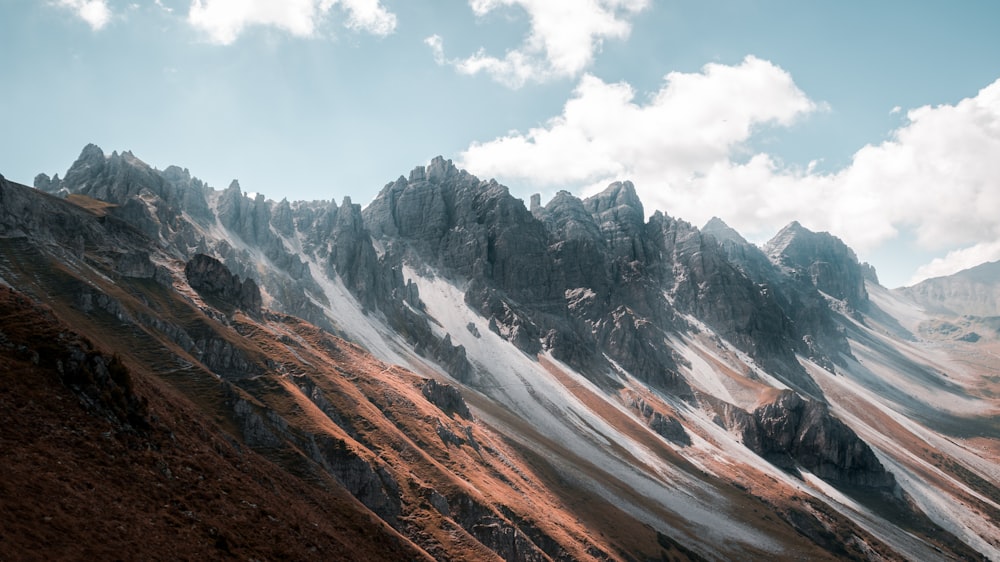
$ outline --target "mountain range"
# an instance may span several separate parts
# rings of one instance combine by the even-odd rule
[[[62,178],[40,174],[30,188],[0,178],[0,351],[3,356],[0,485],[0,550],[27,559],[77,555],[143,558],[537,560],[707,560],[740,559],[972,560],[1000,558],[1000,379],[998,373],[1000,270],[993,264],[890,292],[839,238],[791,223],[763,247],[752,244],[718,218],[699,228],[663,212],[647,213],[631,182],[617,182],[588,199],[561,191],[543,206],[537,195],[527,205],[494,180],[481,180],[440,157],[387,184],[370,204],[275,200],[245,194],[237,182],[217,191],[178,166],[156,169],[128,152],[108,154],[89,144]]]

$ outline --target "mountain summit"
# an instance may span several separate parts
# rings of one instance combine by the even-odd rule
[[[797,275],[807,276],[818,290],[837,299],[843,300],[855,308],[863,307],[868,300],[862,268],[854,252],[838,238],[826,232],[815,233],[805,228],[795,220],[777,233],[764,247],[764,251],[775,263],[789,268]]]

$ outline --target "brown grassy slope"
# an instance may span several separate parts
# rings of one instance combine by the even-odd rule
[[[261,346],[288,376],[254,379],[250,393],[282,415],[295,427],[341,439],[373,463],[386,468],[400,483],[404,526],[413,530],[415,539],[423,547],[450,560],[479,560],[496,555],[480,545],[475,534],[491,525],[514,525],[542,550],[579,560],[603,557],[609,547],[581,526],[497,434],[475,421],[447,414],[426,400],[420,390],[426,380],[405,369],[378,361],[359,348],[291,316],[264,327],[241,315],[233,324],[252,342]],[[306,397],[298,387],[307,378],[341,416],[337,426]],[[434,490],[450,503],[450,515],[444,516],[427,501]],[[294,335],[287,344],[276,345],[280,338],[268,330],[281,330]],[[461,444],[444,442],[442,431],[460,438]]]
[[[424,553],[365,511],[351,496],[333,487],[326,491],[301,483],[251,451],[233,445],[183,398],[141,373],[131,373],[135,395],[149,402],[145,415],[150,427],[142,431],[113,419],[102,405],[85,412],[77,393],[65,385],[55,362],[71,347],[87,349],[87,342],[67,329],[49,311],[10,289],[0,289],[0,450],[0,560],[81,559],[193,559],[404,560],[424,558]]]
[[[67,201],[89,211],[97,216],[106,216],[109,210],[117,206],[117,205],[96,199],[80,194],[69,194],[66,198]]]
[[[348,441],[351,452],[375,467],[384,466],[402,486],[403,516],[397,529],[429,551],[453,560],[483,560],[495,555],[470,533],[488,534],[510,522],[490,507],[493,498],[506,496],[510,488],[484,496],[461,481],[477,473],[478,469],[455,471],[455,465],[444,467],[433,458],[463,457],[475,467],[480,455],[470,449],[460,453],[443,443],[437,432],[438,418],[452,426],[419,392],[420,378],[410,373],[401,378],[358,348],[291,317],[263,324],[240,314],[220,322],[200,299],[188,300],[195,294],[189,290],[181,293],[146,280],[129,279],[115,274],[98,253],[88,251],[84,263],[67,266],[38,249],[0,242],[0,251],[10,265],[8,279],[50,304],[67,323],[93,340],[97,346],[120,354],[128,363],[162,385],[158,388],[179,394],[203,416],[236,437],[243,433],[234,419],[229,397],[209,368],[183,350],[151,322],[168,322],[197,340],[207,338],[225,342],[249,361],[260,376],[233,379],[226,388],[258,406],[257,412],[269,420],[265,407],[290,422],[289,432],[302,438],[294,444],[280,431],[284,445],[259,451],[281,469],[316,487],[344,489],[315,462],[303,445],[312,438]],[[359,443],[313,409],[284,374],[299,373],[321,385],[363,443]],[[447,499],[475,498],[471,509],[457,515],[464,523],[443,519],[424,497],[434,488],[459,490]],[[544,530],[578,559],[593,541],[580,531],[570,538],[565,535],[566,523],[557,523]],[[423,415],[390,414],[403,404],[374,406],[387,392],[394,395],[400,391],[408,397],[404,402],[421,404]],[[117,306],[85,309],[80,303],[82,294],[107,295]],[[278,343],[282,336],[296,340],[302,337],[288,330],[303,330],[307,339],[315,339],[316,348],[304,341],[302,346]],[[417,443],[410,443],[400,432],[416,432]],[[463,435],[466,423],[454,422],[453,431]],[[429,458],[423,448],[429,444],[432,452]],[[536,510],[517,508],[524,515]],[[397,456],[395,447],[409,451]],[[560,512],[560,519],[572,519]],[[496,458],[491,464],[503,466]],[[305,363],[297,355],[309,357]],[[344,356],[337,349],[349,350]]]

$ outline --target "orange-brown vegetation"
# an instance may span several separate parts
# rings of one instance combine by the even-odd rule
[[[354,498],[334,485],[318,486],[292,478],[274,464],[224,435],[189,402],[142,371],[131,371],[132,391],[145,400],[147,428],[119,424],[81,406],[81,396],[63,379],[54,363],[73,345],[88,346],[87,341],[58,321],[51,311],[6,288],[0,291],[0,330],[4,335],[0,351],[0,552],[4,560],[97,559],[175,560],[180,559],[341,559],[364,560],[417,559],[423,554],[411,543],[366,511]]]

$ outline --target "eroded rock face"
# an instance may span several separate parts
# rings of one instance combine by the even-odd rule
[[[646,261],[645,250],[642,239],[645,222],[644,210],[632,183],[627,181],[613,183],[600,193],[585,200],[583,204],[601,230],[613,259],[623,259],[627,262]]]
[[[797,222],[792,222],[767,243],[764,250],[775,263],[789,268],[796,274],[808,280],[819,290],[835,298],[843,300],[856,309],[863,309],[869,300],[864,284],[866,274],[853,251],[838,238],[826,232],[817,233],[804,228]]]
[[[724,224],[706,225],[712,236],[659,212],[648,219],[631,182],[617,182],[585,201],[561,191],[545,207],[537,197],[530,210],[496,181],[482,181],[440,157],[389,184],[365,210],[350,202],[275,202],[245,195],[235,180],[224,192],[214,192],[181,167],[155,170],[127,152],[107,156],[99,147],[88,145],[63,179],[38,177],[39,187],[97,197],[118,205],[109,214],[165,244],[182,260],[203,252],[218,256],[236,276],[253,278],[273,300],[269,305],[331,329],[334,325],[321,308],[329,297],[312,275],[338,278],[367,311],[377,310],[420,351],[441,363],[462,381],[472,370],[461,349],[434,332],[422,314],[418,290],[401,275],[403,264],[411,262],[467,284],[466,303],[489,321],[494,330],[530,356],[544,350],[575,368],[601,377],[610,370],[605,355],[645,380],[668,386],[681,384],[676,357],[659,342],[673,332],[689,329],[680,315],[695,316],[796,389],[816,397],[822,394],[797,362],[795,352],[830,366],[849,350],[817,288],[856,305],[863,300],[863,270],[840,240],[792,225],[772,242],[772,251],[809,290],[790,289],[789,278]],[[215,222],[214,208],[219,222],[242,240],[241,244],[206,240],[201,230]],[[144,277],[151,274],[144,263],[125,260],[122,273]],[[252,254],[242,243],[264,254],[267,267],[256,267],[260,254]]]
[[[203,254],[197,254],[185,265],[185,275],[191,287],[206,297],[217,300],[224,304],[243,310],[249,314],[257,315],[261,312],[262,301],[259,289],[253,279],[242,281],[217,259]]]
[[[775,264],[762,249],[749,243],[720,219],[714,218],[705,225],[703,232],[717,240],[729,262],[740,269],[764,291],[768,293],[791,321],[791,344],[795,350],[831,371],[835,369],[834,365],[842,365],[845,358],[852,356],[847,340],[829,304],[815,284],[811,276],[802,275],[793,270],[791,276],[783,269],[781,263]],[[788,236],[793,237],[799,232],[808,237],[804,228],[798,227],[791,230]],[[862,267],[858,269],[864,275],[866,270]],[[853,259],[845,253],[843,259]]]
[[[771,295],[728,262],[720,246],[690,225],[657,212],[647,223],[641,203],[631,182],[617,182],[585,201],[561,191],[545,207],[536,199],[530,212],[496,182],[484,182],[438,158],[426,169],[420,168],[388,185],[362,214],[373,236],[387,246],[403,249],[401,259],[426,264],[448,277],[468,281],[465,304],[489,320],[491,329],[531,356],[544,349],[580,371],[608,372],[605,355],[638,377],[678,393],[686,393],[674,355],[662,342],[671,332],[687,328],[676,312],[697,316],[793,386],[816,397],[822,394],[795,359],[794,352],[803,346],[788,317]]]
[[[838,419],[831,415],[826,404],[805,399],[790,391],[784,391],[774,402],[760,407],[752,413],[753,423],[747,423],[742,429],[744,443],[775,465],[791,469],[799,466],[832,483],[889,490],[896,488],[895,477],[884,468],[868,445],[851,429]]]
[[[651,429],[661,436],[681,446],[688,446],[692,443],[690,437],[678,419],[668,414],[656,410],[640,397],[633,395],[628,397],[627,404],[643,418]]]
[[[392,525],[398,525],[397,517],[402,513],[399,484],[388,470],[364,459],[343,440],[333,438],[328,435],[304,433],[291,428],[287,421],[273,410],[255,405],[242,396],[233,386],[223,383],[228,404],[245,443],[251,447],[271,449],[277,449],[294,447],[303,452],[315,463],[339,482],[354,496],[374,513]]]
[[[223,338],[210,336],[196,341],[195,355],[205,366],[224,379],[232,380],[245,379],[262,374],[263,370],[257,361],[253,360],[245,351]]]
[[[387,186],[362,214],[373,236],[402,240],[429,265],[448,273],[468,278],[481,278],[526,303],[555,298],[546,259],[547,235],[542,224],[535,220],[521,201],[512,197],[507,189],[494,181],[482,181],[439,157],[433,160],[428,168],[419,167],[412,172],[409,180],[402,178]]]
[[[566,553],[556,544],[553,552],[547,554],[538,547],[524,531],[507,519],[468,495],[462,494],[451,502],[451,511],[454,520],[479,541],[495,552],[504,560],[523,562],[541,562],[550,558],[560,559],[559,554]],[[539,538],[549,539],[542,534]]]
[[[769,462],[794,474],[803,469],[834,485],[884,492],[893,497],[898,493],[898,486],[892,473],[886,470],[869,446],[849,427],[830,413],[829,408],[822,402],[805,398],[790,390],[783,390],[773,401],[750,412],[714,397],[699,394],[699,402],[715,413],[715,423],[737,435],[745,446]]]
[[[658,241],[656,245],[663,248],[664,257],[659,264],[672,289],[675,307],[702,320],[721,336],[749,354],[788,384],[813,396],[822,396],[822,392],[799,364],[794,354],[799,344],[792,321],[782,309],[772,293],[758,284],[730,262],[724,250],[713,236],[703,234],[689,223],[658,213],[649,219]]]
[[[449,415],[453,413],[458,415],[466,419],[471,419],[471,414],[465,401],[458,389],[450,385],[439,383],[433,379],[427,379],[422,388],[422,394],[433,404]]]

